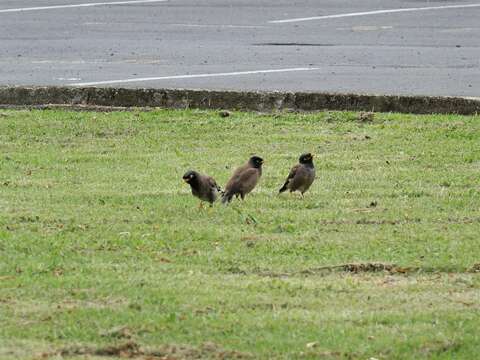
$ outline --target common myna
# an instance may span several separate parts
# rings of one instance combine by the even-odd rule
[[[216,201],[221,190],[220,188],[212,177],[205,175],[203,175],[195,171],[191,170],[183,174],[183,180],[191,186],[192,194],[201,200],[209,202],[211,205]]]
[[[257,184],[262,174],[262,169],[263,159],[257,156],[252,156],[246,164],[236,169],[225,187],[225,191],[222,198],[222,203],[226,203],[232,200],[233,196],[240,196],[243,201],[245,196],[252,191]]]
[[[309,189],[313,182],[315,178],[315,170],[313,162],[313,155],[309,153],[305,153],[300,156],[299,160],[299,164],[293,166],[283,186],[279,191],[279,194],[287,190],[291,192],[300,191],[302,195]]]

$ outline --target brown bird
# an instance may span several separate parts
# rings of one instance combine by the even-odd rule
[[[225,191],[222,198],[222,203],[226,203],[232,200],[233,196],[240,196],[243,201],[245,196],[252,191],[257,184],[262,174],[262,169],[263,159],[257,156],[252,156],[246,164],[236,169],[225,187]]]
[[[315,170],[313,162],[313,155],[309,153],[305,153],[300,156],[299,160],[299,164],[293,166],[283,186],[279,191],[280,194],[288,189],[291,192],[300,191],[302,196],[309,189],[313,182],[315,178]]]
[[[190,185],[192,194],[198,198],[202,201],[208,202],[212,205],[216,201],[221,190],[220,188],[212,177],[205,175],[203,175],[195,171],[191,170],[186,172],[183,176],[183,180]],[[200,203],[200,207],[203,205]]]

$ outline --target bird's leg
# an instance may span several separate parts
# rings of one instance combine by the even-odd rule
[[[199,210],[203,209],[203,202],[202,200],[199,204],[198,210],[199,208]]]
[[[210,203],[207,209],[207,212],[210,213],[213,211],[213,203]]]
[[[245,196],[244,193],[240,193],[241,200],[243,201]]]

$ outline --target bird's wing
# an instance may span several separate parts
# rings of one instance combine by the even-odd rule
[[[220,187],[212,177],[208,177],[207,180],[208,183],[210,187],[216,189],[217,191],[221,191],[221,188]]]
[[[294,178],[298,171],[301,166],[302,165],[298,164],[294,166],[293,166],[290,171],[287,177],[286,182],[288,182],[292,179]]]
[[[294,191],[298,189],[307,188],[311,185],[311,182],[313,182],[313,178],[308,170],[305,166],[299,165],[301,166],[298,166],[294,175],[289,181],[289,186],[290,190]]]
[[[301,166],[302,165],[298,164],[294,166],[293,166],[290,171],[286,179],[284,184],[280,190],[279,191],[280,193],[286,191],[290,184],[297,174]]]
[[[237,183],[238,180],[245,169],[247,169],[247,164],[236,169],[233,173],[231,177],[225,186],[225,190],[227,191],[231,190],[232,186]]]
[[[258,169],[254,168],[249,168],[242,172],[239,176],[238,180],[239,188],[243,190],[243,192],[247,193],[251,191],[256,185],[258,181],[259,177],[259,173]]]

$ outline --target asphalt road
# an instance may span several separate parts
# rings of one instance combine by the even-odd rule
[[[227,89],[354,92],[380,94],[406,94],[480,96],[480,1],[365,0],[361,1],[317,0],[176,0],[100,5],[100,0],[0,0],[0,85],[85,85],[134,87]],[[316,18],[284,22],[273,21],[315,17]],[[93,6],[71,6],[88,3]]]

